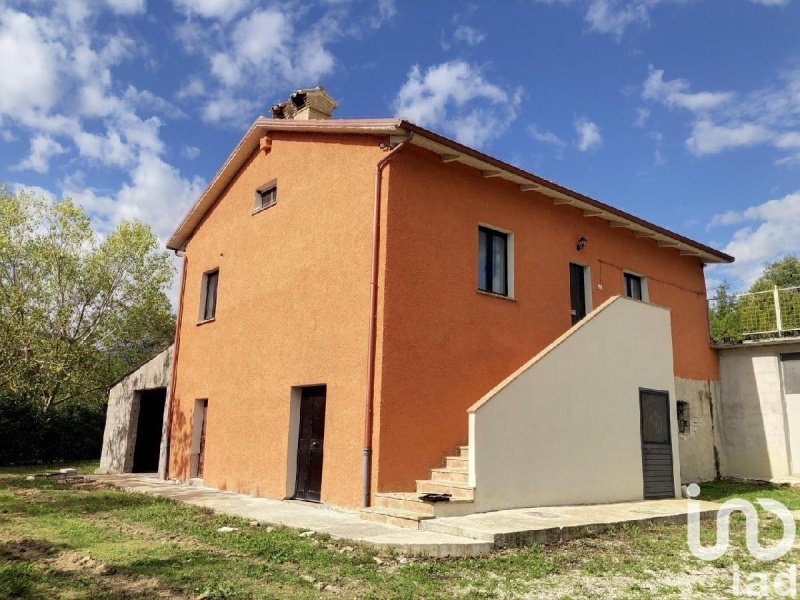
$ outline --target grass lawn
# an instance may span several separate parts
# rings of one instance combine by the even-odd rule
[[[321,536],[301,537],[297,531],[261,526],[170,501],[103,488],[76,489],[54,481],[25,479],[25,472],[0,473],[0,598],[293,598],[342,597],[365,598],[655,598],[730,597],[733,564],[738,564],[744,576],[755,571],[778,572],[800,561],[800,550],[795,549],[780,562],[760,563],[751,558],[743,544],[744,520],[734,517],[732,550],[719,561],[708,563],[694,558],[687,549],[685,526],[630,527],[622,531],[564,543],[501,551],[484,558],[443,560],[408,559],[378,553]],[[800,511],[800,490],[720,482],[703,486],[703,499],[772,497]],[[762,520],[762,540],[779,537],[782,528],[777,519]],[[715,541],[713,521],[703,525],[704,542]],[[230,534],[216,531],[222,525],[239,528]]]

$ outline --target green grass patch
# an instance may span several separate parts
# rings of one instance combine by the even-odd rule
[[[75,468],[79,474],[93,474],[99,466],[99,459],[92,460],[87,460],[35,465],[7,466],[0,466],[0,475],[24,475],[57,471],[63,468]]]
[[[319,536],[302,537],[294,530],[253,525],[248,521],[162,499],[110,489],[78,490],[47,479],[28,480],[21,474],[0,476],[0,598],[117,598],[203,595],[207,598],[314,598],[327,596],[382,599],[405,598],[587,597],[664,598],[709,594],[725,596],[730,585],[730,568],[735,561],[744,570],[774,571],[800,561],[796,549],[783,561],[766,565],[752,560],[744,549],[744,519],[733,518],[733,553],[711,564],[700,561],[688,552],[685,526],[629,527],[568,542],[506,550],[482,558],[442,560],[405,559]],[[720,482],[703,486],[703,499],[722,501],[734,496],[751,500],[761,497],[776,498],[791,508],[800,508],[800,491],[789,488]],[[763,521],[763,539],[778,538],[781,524],[773,519]],[[702,535],[706,544],[715,541],[715,521],[703,522]],[[237,527],[233,533],[219,533],[221,526]]]

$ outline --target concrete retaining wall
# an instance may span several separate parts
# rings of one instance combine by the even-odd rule
[[[678,444],[670,315],[669,310],[618,296],[607,301],[566,334],[498,386],[470,410],[470,483],[475,486],[475,502],[477,511],[552,505],[601,503],[643,499],[643,485],[639,393],[641,388],[667,391],[669,395],[676,498],[680,493],[680,467]]]
[[[780,354],[800,352],[800,341],[783,341],[765,343],[744,344],[719,350],[720,364],[720,391],[719,416],[722,446],[720,462],[722,476],[769,480],[785,478],[792,475],[789,444],[792,432],[788,426],[785,400],[783,395],[780,370]],[[796,436],[800,436],[800,431],[795,431]]]
[[[131,471],[136,438],[136,428],[139,406],[137,392],[148,389],[161,388],[169,388],[171,379],[173,346],[170,347],[122,379],[110,389],[100,466],[97,473],[122,473]],[[161,454],[166,452],[163,434]],[[165,404],[165,415],[169,407],[169,396]]]
[[[676,400],[688,403],[690,420],[689,431],[678,435],[681,464],[681,483],[696,483],[717,479],[717,449],[719,442],[717,435],[718,424],[716,420],[715,408],[719,402],[719,381],[702,381],[675,377]]]

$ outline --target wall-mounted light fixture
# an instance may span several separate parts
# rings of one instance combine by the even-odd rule
[[[588,241],[585,237],[581,236],[577,242],[576,248],[578,251],[582,251],[585,247]]]

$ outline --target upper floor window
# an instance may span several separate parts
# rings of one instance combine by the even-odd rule
[[[644,277],[630,273],[624,273],[625,291],[627,297],[637,300],[647,301],[646,285],[646,281]]]
[[[206,321],[215,319],[217,296],[219,269],[207,272],[203,276],[203,280],[201,294],[201,300],[200,321]]]
[[[479,235],[478,285],[479,290],[505,296],[509,296],[509,242],[510,234],[495,230],[484,226],[479,226]]]
[[[275,205],[277,201],[277,180],[274,180],[256,189],[254,200],[253,212],[257,212]]]

